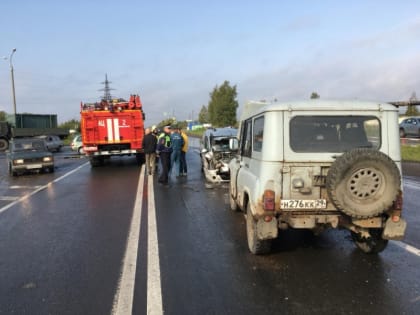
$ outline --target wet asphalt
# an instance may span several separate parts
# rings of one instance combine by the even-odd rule
[[[133,314],[147,313],[147,292],[148,284],[147,267],[148,239],[151,235],[147,224],[149,217],[147,183],[151,180],[155,199],[162,305],[165,314],[418,314],[420,307],[420,257],[391,242],[386,250],[379,255],[366,255],[356,249],[347,231],[330,230],[318,236],[306,231],[283,231],[274,243],[273,252],[267,256],[254,256],[248,252],[246,240],[245,221],[242,213],[234,213],[229,208],[227,184],[210,185],[206,183],[200,169],[198,142],[193,140],[187,158],[189,169],[188,177],[171,178],[169,187],[158,185],[150,175],[145,178],[133,302]],[[0,314],[111,314],[119,282],[128,234],[138,188],[140,169],[132,157],[114,158],[103,167],[91,169],[86,160],[68,151],[55,154],[57,167],[53,174],[30,174],[11,179],[6,173],[4,155],[0,157],[0,210],[0,223]],[[404,177],[405,213],[409,226],[404,242],[420,249],[419,216],[417,206],[420,201],[420,177],[411,173]]]

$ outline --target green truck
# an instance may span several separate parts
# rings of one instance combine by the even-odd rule
[[[38,136],[43,135],[54,135],[58,136],[62,139],[68,136],[69,132],[65,129],[57,127],[57,114],[33,114],[23,113],[25,114],[8,115],[6,121],[0,121],[0,151],[4,151],[8,149],[9,145],[9,141],[13,138]]]

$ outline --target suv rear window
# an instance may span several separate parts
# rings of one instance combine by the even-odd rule
[[[362,147],[378,149],[380,146],[380,122],[378,118],[373,116],[296,116],[290,120],[290,145],[292,150],[296,152],[343,152],[358,147]]]

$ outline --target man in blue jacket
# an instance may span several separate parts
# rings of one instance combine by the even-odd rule
[[[173,128],[173,132],[170,137],[171,139],[172,148],[171,159],[171,170],[175,169],[175,173],[176,177],[180,177],[180,169],[181,151],[184,144],[184,141],[180,133],[179,127],[177,126],[176,126]]]

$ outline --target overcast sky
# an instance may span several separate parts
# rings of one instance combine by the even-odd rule
[[[98,91],[107,72],[115,97],[128,98],[130,94],[140,94],[146,114],[146,125],[152,125],[174,114],[179,121],[196,117],[202,106],[207,105],[211,89],[227,80],[237,87],[239,104],[249,100],[271,99],[286,100],[307,99],[314,90],[323,98],[380,100],[385,101],[407,100],[414,91],[420,96],[420,1],[309,1],[185,0],[181,1],[105,0],[0,0],[0,56],[9,57],[13,48],[18,49],[13,57],[17,106],[17,112],[57,114],[59,122],[79,118],[80,101],[93,102],[99,100],[103,92]],[[1,59],[0,64],[0,110],[13,113],[9,61]]]

